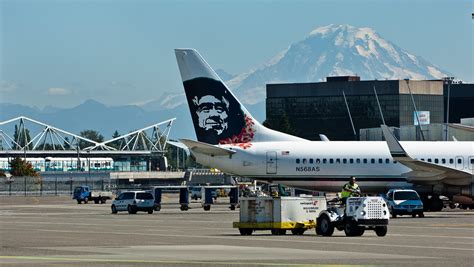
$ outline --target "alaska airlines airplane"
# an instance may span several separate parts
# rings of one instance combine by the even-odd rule
[[[474,142],[399,142],[385,125],[381,125],[386,141],[311,141],[269,129],[260,124],[239,101],[197,51],[193,49],[176,49],[175,52],[195,130],[198,141],[185,139],[179,140],[186,145],[197,162],[203,165],[219,169],[228,174],[255,179],[261,181],[278,183],[297,188],[333,192],[340,191],[350,176],[356,176],[358,183],[364,192],[384,192],[391,188],[413,188],[423,195],[465,196],[472,200],[474,189]],[[442,201],[437,197],[432,197],[428,205],[442,208]]]

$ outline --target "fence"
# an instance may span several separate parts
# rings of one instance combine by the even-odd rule
[[[55,195],[72,195],[73,191],[76,186],[85,185],[89,186],[93,190],[110,190],[115,191],[115,183],[111,183],[108,177],[90,179],[83,177],[71,177],[67,178],[61,177],[48,178],[38,177],[13,177],[15,178],[6,179],[0,182],[0,195],[4,196],[7,195],[17,195],[32,196]]]

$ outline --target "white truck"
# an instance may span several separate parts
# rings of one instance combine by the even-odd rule
[[[95,204],[105,204],[107,200],[113,199],[112,198],[113,194],[109,191],[95,191],[97,190],[92,191],[89,187],[90,186],[81,185],[83,186],[79,186],[74,189],[73,199],[75,199],[79,205],[83,201],[85,205],[86,204],[90,201],[94,201]]]
[[[364,234],[365,230],[374,230],[377,236],[385,236],[387,233],[390,214],[385,200],[381,197],[348,197],[345,205],[338,200],[337,202],[328,202],[328,208],[320,213],[317,219],[316,234],[324,236],[332,236],[335,229],[345,232],[346,236],[360,236]]]

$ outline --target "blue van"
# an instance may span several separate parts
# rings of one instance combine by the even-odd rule
[[[415,190],[407,189],[390,189],[385,197],[388,207],[393,218],[394,218],[398,215],[412,215],[412,217],[416,217],[417,214],[420,217],[424,217],[423,208],[423,203],[420,198],[418,194]]]

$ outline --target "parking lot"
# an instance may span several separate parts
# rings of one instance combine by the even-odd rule
[[[0,264],[11,266],[73,266],[104,265],[108,266],[127,265],[156,265],[177,266],[198,265],[202,266],[217,265],[252,265],[269,266],[311,264],[409,265],[471,266],[474,259],[474,211],[446,210],[435,213],[426,213],[426,218],[413,218],[406,216],[390,220],[387,237],[377,237],[373,231],[368,231],[361,237],[345,237],[344,233],[336,231],[333,237],[316,236],[314,230],[308,231],[302,236],[272,236],[269,231],[256,232],[251,236],[240,236],[238,230],[232,228],[232,222],[238,220],[239,211],[229,211],[226,199],[220,198],[210,211],[203,211],[198,202],[193,202],[189,211],[180,211],[177,203],[177,196],[171,195],[164,198],[165,203],[162,210],[151,215],[142,212],[135,215],[124,213],[112,215],[110,211],[110,203],[79,205],[68,197],[0,197]]]

